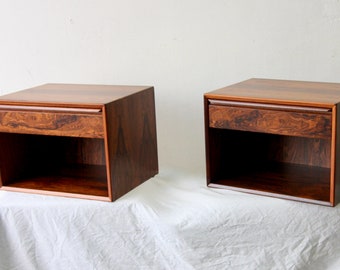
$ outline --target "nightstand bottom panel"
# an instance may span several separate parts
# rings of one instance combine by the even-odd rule
[[[220,178],[211,179],[209,186],[214,187],[222,187],[232,189],[242,189],[251,193],[255,193],[259,192],[266,193],[270,193],[274,195],[278,194],[295,197],[299,200],[305,200],[303,199],[327,202],[330,201],[330,168],[325,168],[283,163],[277,163],[262,167],[254,168],[251,170],[245,170],[234,176],[229,175],[224,177],[221,174]]]
[[[52,171],[48,174],[42,175],[43,174],[38,174],[29,178],[21,178],[10,182],[3,186],[2,189],[7,190],[13,190],[17,189],[21,191],[25,190],[28,192],[35,190],[42,194],[52,192],[62,194],[77,194],[89,196],[95,196],[108,198],[108,187],[106,173],[106,167],[101,165],[74,165],[57,172]]]

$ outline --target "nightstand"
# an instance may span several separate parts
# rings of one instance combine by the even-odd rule
[[[107,201],[115,200],[158,173],[157,147],[154,91],[154,87],[66,84],[48,84],[5,95],[0,97],[0,189],[6,190],[53,195]]]
[[[339,152],[340,148],[339,122],[340,84],[334,83],[310,82],[263,79],[251,79],[204,94],[206,154],[207,186],[215,188],[222,188],[263,195],[330,206],[335,206],[340,198],[340,161]]]

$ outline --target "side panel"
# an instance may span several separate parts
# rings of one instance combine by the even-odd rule
[[[333,144],[332,149],[333,150],[334,148],[334,153],[332,153],[332,157],[334,161],[334,167],[333,165],[334,174],[333,172],[334,177],[333,184],[333,188],[331,185],[331,195],[335,194],[334,195],[334,206],[338,203],[340,202],[340,132],[339,128],[340,124],[339,123],[340,115],[340,111],[339,104],[337,104],[334,109],[337,111],[333,114],[336,115],[336,119],[333,121],[334,125],[333,130],[334,128],[333,134],[334,132],[334,139],[332,143]]]
[[[152,87],[145,90],[116,101],[106,105],[105,110],[107,136],[105,140],[107,152],[107,163],[109,167],[108,174],[110,175],[112,198],[113,201],[125,194],[137,186],[158,173],[158,163],[157,146],[156,125],[155,108],[154,91]]]

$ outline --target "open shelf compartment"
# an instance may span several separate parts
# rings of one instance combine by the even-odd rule
[[[212,187],[232,189],[256,194],[260,194],[326,205],[330,205],[330,183],[331,171],[330,167],[331,145],[331,139],[311,138],[232,130],[213,128],[209,128],[209,155],[207,160],[208,164],[208,186]]]
[[[2,165],[1,172],[1,183],[4,190],[22,191],[36,193],[58,195],[109,201],[109,190],[104,150],[104,139],[94,138],[68,137],[38,135],[7,133],[0,133],[0,140],[2,151],[0,157],[0,161]]]

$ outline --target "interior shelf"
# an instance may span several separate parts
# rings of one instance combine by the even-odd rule
[[[328,202],[330,195],[330,169],[326,168],[285,163],[276,163],[269,166],[265,166],[242,172],[236,175],[224,176],[220,176],[211,180],[209,186],[216,187],[227,186],[231,188],[252,190],[254,194],[257,191],[261,192],[279,194],[301,198]]]
[[[76,165],[64,168],[58,172],[52,172],[48,174],[34,176],[27,178],[21,178],[6,184],[6,187],[12,188],[23,189],[41,190],[55,192],[70,193],[74,193],[93,196],[108,197],[108,188],[105,165]]]

